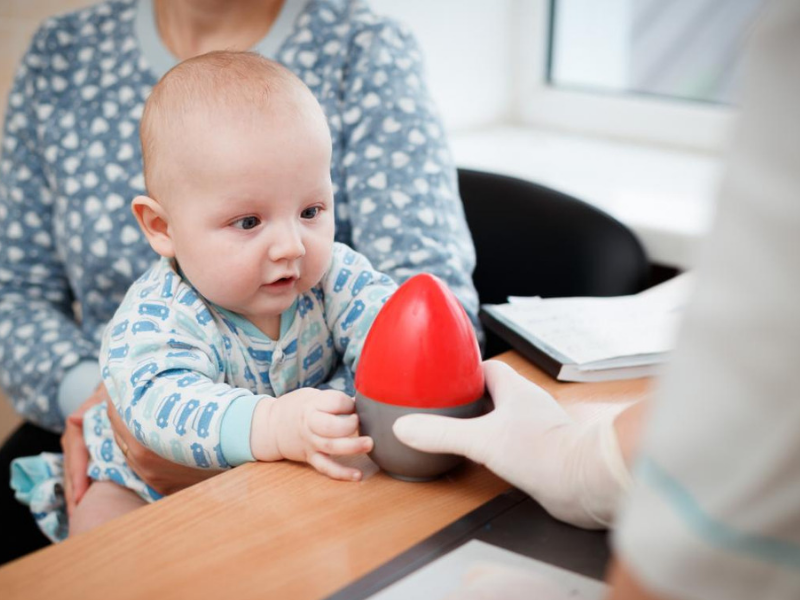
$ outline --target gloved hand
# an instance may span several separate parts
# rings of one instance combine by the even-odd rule
[[[415,414],[402,417],[394,423],[394,433],[401,441],[418,450],[461,454],[485,466],[513,485],[526,492],[556,518],[584,528],[601,528],[611,524],[618,502],[630,485],[630,476],[622,458],[612,422],[623,407],[616,408],[586,422],[576,422],[546,391],[524,378],[505,363],[487,360],[483,365],[486,385],[496,407],[491,413],[474,419],[458,419],[433,415]]]

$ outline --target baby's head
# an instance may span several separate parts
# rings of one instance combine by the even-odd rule
[[[330,261],[334,231],[333,196],[330,176],[331,140],[325,115],[309,89],[286,68],[252,53],[216,52],[190,59],[170,70],[154,88],[145,106],[141,127],[145,180],[149,195],[134,198],[133,211],[153,249],[162,256],[176,259],[184,274],[205,298],[227,309],[241,314],[260,326],[265,322],[272,324],[297,296],[319,283]]]

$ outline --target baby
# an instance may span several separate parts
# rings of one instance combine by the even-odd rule
[[[141,125],[145,179],[149,195],[134,198],[131,209],[150,245],[162,258],[133,284],[106,330],[100,354],[103,379],[117,411],[140,442],[168,460],[203,469],[223,469],[250,461],[300,460],[333,479],[358,481],[362,473],[337,462],[331,457],[371,451],[372,439],[360,436],[352,398],[342,392],[314,388],[330,379],[339,363],[354,371],[368,330],[383,303],[397,288],[390,278],[373,270],[367,259],[346,246],[334,242],[334,212],[331,176],[331,141],[326,118],[311,92],[286,68],[251,53],[215,52],[185,61],[163,76],[146,103]],[[104,405],[97,405],[84,418],[84,433],[91,456],[89,474],[93,482],[70,519],[69,534],[87,530],[160,496],[128,468],[123,451],[115,441]]]

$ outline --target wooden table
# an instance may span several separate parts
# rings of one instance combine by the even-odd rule
[[[50,600],[69,597],[123,600],[127,598],[229,598],[240,600],[252,598],[321,599],[352,582],[509,488],[508,485],[485,469],[473,463],[438,481],[416,485],[398,481],[372,469],[361,483],[333,482],[304,464],[282,463],[244,465],[134,512],[93,531],[48,548],[0,568],[0,597]],[[608,402],[626,402],[641,398],[648,392],[648,380],[638,380],[590,384],[560,384],[512,351],[498,357],[549,391],[561,402],[588,401],[598,408]]]

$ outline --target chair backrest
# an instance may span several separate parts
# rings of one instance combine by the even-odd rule
[[[482,303],[504,303],[508,295],[553,297],[572,296],[611,296],[635,293],[644,289],[648,278],[649,264],[641,243],[626,226],[599,209],[575,198],[531,182],[498,174],[459,169],[459,187],[467,219],[477,251],[477,265],[473,278]]]

